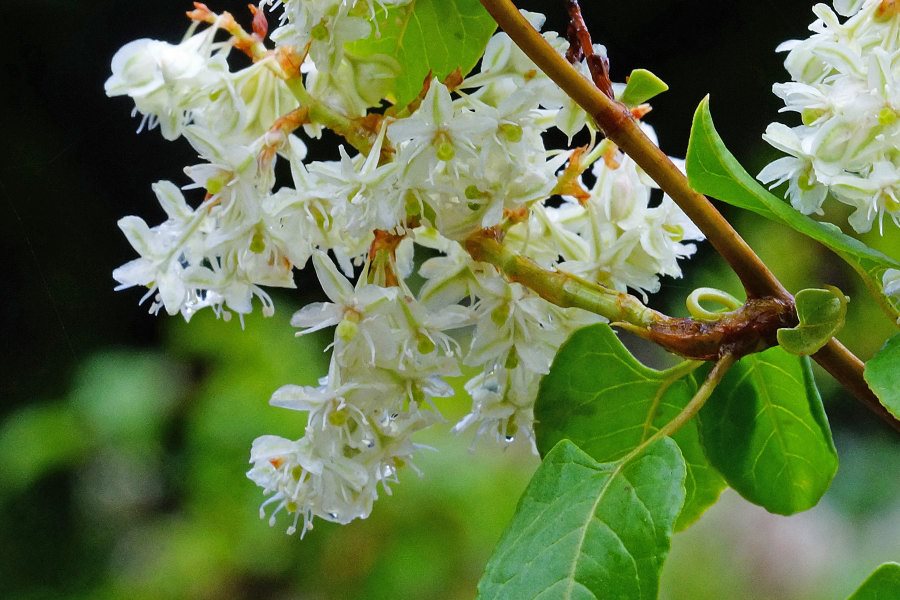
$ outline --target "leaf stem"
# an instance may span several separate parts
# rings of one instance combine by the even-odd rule
[[[647,439],[652,428],[653,422],[656,418],[662,399],[674,383],[699,368],[704,362],[688,360],[680,363],[662,372],[665,377],[654,397],[643,426],[642,440]]]
[[[703,383],[692,398],[679,414],[625,456],[621,462],[626,463],[637,456],[648,447],[660,439],[674,434],[698,413],[727,372],[736,361],[735,355],[726,354],[717,361]]]

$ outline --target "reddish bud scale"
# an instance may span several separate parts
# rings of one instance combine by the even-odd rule
[[[610,143],[608,147],[602,156],[604,162],[607,168],[614,170],[618,169],[621,165],[621,155],[618,148],[615,144]]]
[[[590,194],[581,184],[579,180],[580,175],[585,171],[586,166],[582,164],[582,158],[588,148],[585,146],[574,149],[564,170],[560,175],[552,193],[556,194],[575,197],[579,203],[584,206],[590,198]]]
[[[876,10],[875,15],[876,18],[882,20],[886,20],[900,14],[900,0],[883,0]]]
[[[261,40],[265,39],[268,33],[268,22],[266,17],[264,11],[258,9],[255,5],[249,4],[248,7],[253,16],[252,25],[253,32]]]
[[[630,109],[632,115],[635,119],[640,120],[650,112],[652,111],[651,105],[645,103]]]
[[[215,14],[205,4],[197,2],[193,2],[194,10],[186,12],[187,17],[194,21],[212,23],[215,19]]]
[[[451,91],[455,91],[462,83],[464,79],[464,75],[459,67],[457,68],[445,77],[442,83]]]
[[[276,60],[284,72],[287,79],[293,79],[300,76],[300,69],[308,53],[310,44],[307,44],[303,52],[298,52],[293,46],[283,45],[278,46],[275,51]]]

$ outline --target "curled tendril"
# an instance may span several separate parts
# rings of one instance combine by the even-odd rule
[[[743,303],[730,294],[718,289],[706,287],[702,287],[693,291],[686,299],[686,306],[692,318],[702,321],[719,321],[725,313],[736,310],[741,307]],[[709,311],[700,304],[704,301],[716,303],[724,307],[725,311]]]

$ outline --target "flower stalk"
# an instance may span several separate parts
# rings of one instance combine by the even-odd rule
[[[651,327],[670,318],[643,305],[636,297],[610,289],[568,273],[544,269],[532,261],[506,248],[498,238],[498,232],[493,229],[479,231],[466,240],[466,249],[475,260],[490,263],[499,269],[510,281],[517,282],[531,289],[546,300],[563,308],[576,307],[598,314],[614,322],[626,323],[637,332],[646,335]]]

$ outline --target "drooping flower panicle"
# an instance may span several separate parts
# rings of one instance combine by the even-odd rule
[[[479,371],[462,385],[471,398],[471,410],[455,427],[504,444],[519,440],[533,441],[533,406],[539,381],[570,332],[599,318],[578,309],[561,309],[467,253],[464,240],[486,228],[503,227],[506,246],[548,268],[569,272],[623,291],[657,292],[662,276],[680,277],[679,260],[691,255],[702,235],[668,197],[651,203],[652,182],[608,140],[579,150],[546,148],[544,133],[555,127],[571,139],[590,126],[587,117],[501,32],[490,41],[479,72],[454,82],[427,81],[415,110],[377,111],[382,95],[370,81],[389,77],[398,66],[391,56],[360,57],[344,51],[346,43],[375,34],[372,15],[404,0],[261,1],[260,9],[279,10],[280,24],[271,34],[275,49],[266,49],[258,22],[253,35],[240,33],[233,18],[198,7],[194,17],[210,27],[191,30],[179,45],[144,39],[127,45],[115,56],[107,93],[132,97],[145,127],[157,127],[167,139],[185,138],[202,161],[186,169],[189,189],[200,189],[198,201],[191,204],[175,184],[164,180],[153,187],[167,219],[153,228],[138,217],[124,217],[119,225],[140,257],[114,271],[121,288],[145,286],[152,310],[189,317],[207,306],[224,318],[251,313],[255,297],[268,315],[275,309],[266,287],[294,288],[294,272],[311,261],[328,301],[307,305],[292,317],[299,334],[334,327],[330,370],[317,386],[284,385],[271,398],[273,406],[307,413],[308,425],[299,440],[263,435],[252,445],[250,477],[268,495],[263,514],[288,513],[290,531],[309,529],[315,517],[341,523],[368,516],[379,493],[386,493],[418,448],[411,436],[441,419],[433,400],[455,394],[447,379],[459,376],[463,365]],[[307,161],[305,140],[315,137],[331,127],[357,148],[340,147],[338,161]],[[253,65],[232,71],[228,56],[237,48],[253,56]],[[291,182],[281,182],[274,172],[278,162],[290,166]],[[545,38],[562,54],[566,41],[549,32]],[[455,330],[471,331],[468,343],[451,337]],[[415,274],[422,284],[414,294],[406,282]],[[428,249],[430,258],[416,262],[416,248]],[[526,16],[539,27],[544,17],[529,12]],[[590,168],[591,185],[580,176]]]

